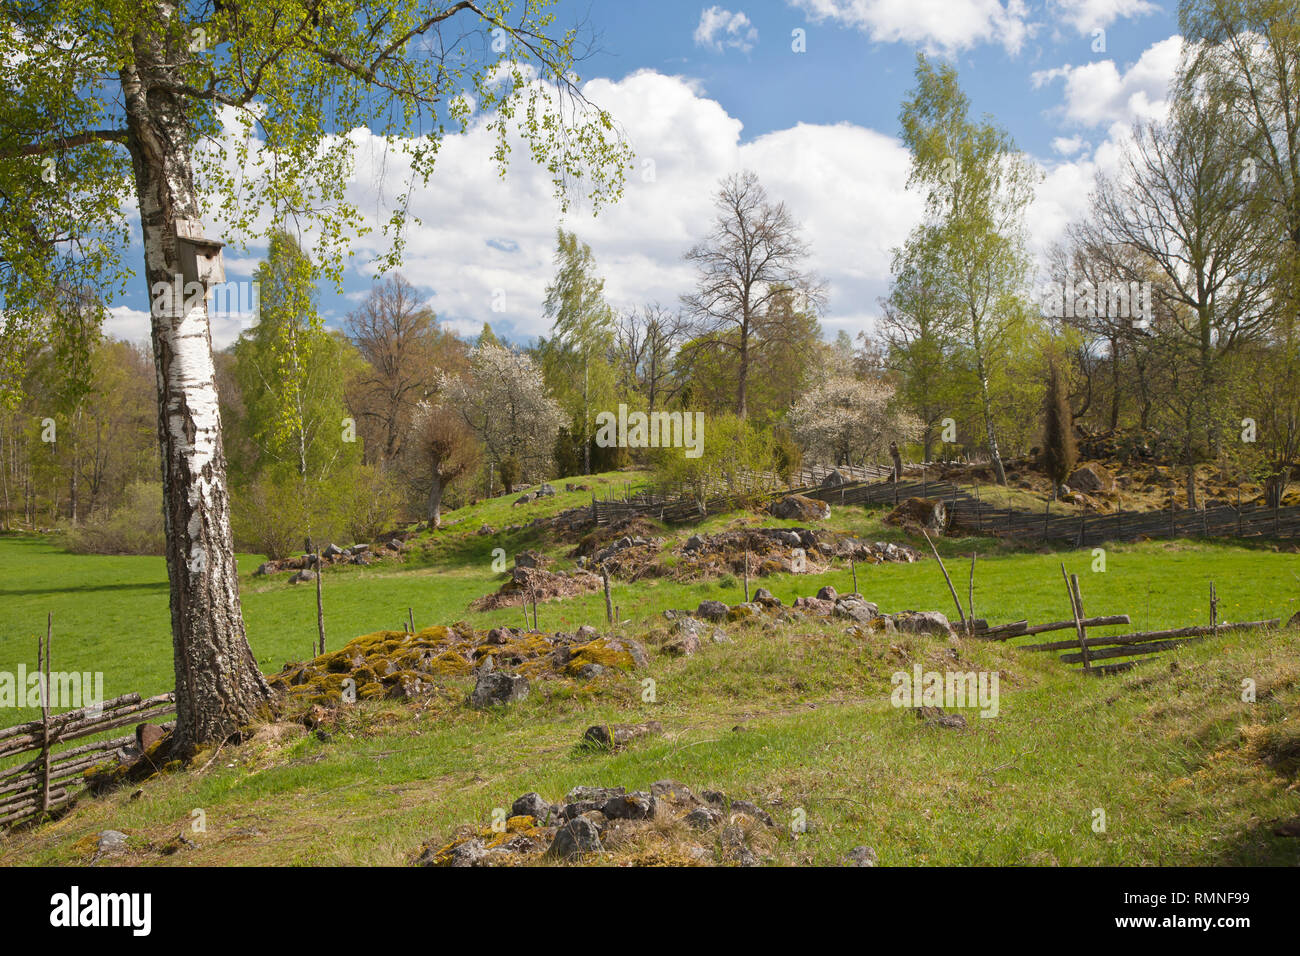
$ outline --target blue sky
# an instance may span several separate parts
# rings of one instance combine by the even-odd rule
[[[665,0],[656,3],[564,0],[557,7],[559,23],[587,22],[598,46],[579,68],[589,96],[618,119],[640,164],[621,203],[595,218],[577,211],[562,221],[544,176],[521,160],[501,181],[487,163],[486,139],[476,131],[449,137],[430,185],[414,202],[424,225],[413,230],[404,272],[448,326],[468,336],[488,321],[505,337],[523,342],[547,331],[540,306],[550,274],[555,225],[562,223],[592,245],[614,306],[626,309],[652,300],[672,305],[692,282],[681,255],[709,226],[711,195],[720,177],[743,168],[754,168],[773,197],[788,202],[813,250],[811,266],[826,279],[831,296],[823,324],[828,334],[871,328],[888,285],[889,256],[919,216],[919,198],[905,191],[907,157],[897,139],[899,106],[910,87],[918,49],[954,63],[976,113],[990,113],[1041,166],[1044,179],[1027,219],[1034,249],[1041,254],[1085,208],[1096,172],[1115,168],[1133,121],[1163,116],[1165,91],[1178,56],[1176,5],[1168,0],[729,0],[721,4]],[[382,249],[373,237],[360,241],[342,293],[321,289],[326,321],[337,326],[371,286],[374,271],[364,261]],[[350,194],[365,208],[374,207],[381,144],[362,142]],[[142,288],[117,305],[109,333],[139,339],[147,333],[146,300]],[[248,315],[214,317],[214,343],[223,347],[252,319]],[[257,263],[256,248],[251,256],[227,255],[229,279],[248,279]],[[794,30],[804,30],[805,53],[793,51]]]

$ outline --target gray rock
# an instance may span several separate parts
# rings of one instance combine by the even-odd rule
[[[548,497],[556,495],[556,489],[548,483],[542,483],[536,491],[536,498]]]
[[[302,569],[289,578],[289,583],[294,584],[314,581],[317,572],[309,569]]]
[[[834,616],[850,619],[862,624],[866,624],[878,616],[878,607],[873,603],[858,599],[849,599],[841,598],[835,605]]]
[[[547,851],[547,855],[563,859],[567,859],[583,853],[598,852],[603,849],[600,841],[598,828],[594,823],[584,817],[578,817],[571,820],[558,829],[554,839]]]
[[[725,620],[729,611],[728,607],[724,602],[713,600],[703,600],[696,609],[696,615],[701,618],[717,622]]]
[[[105,854],[119,852],[125,850],[129,838],[127,834],[120,831],[110,829],[101,832],[98,837],[97,849],[100,854]]]
[[[908,611],[890,615],[899,632],[948,636],[954,636],[956,632],[944,614],[936,611],[918,612]]]
[[[450,866],[455,867],[472,867],[478,865],[488,855],[484,842],[479,839],[475,838],[466,841],[455,847],[453,851]]]
[[[782,602],[766,588],[760,587],[753,593],[753,602],[768,607],[778,607],[782,606]]]
[[[851,849],[845,856],[845,865],[852,867],[875,867],[877,860],[876,851],[871,847],[863,845]]]
[[[652,783],[650,792],[656,799],[665,799],[681,803],[697,803],[697,799],[690,789],[674,780],[666,779]]]
[[[719,811],[710,807],[698,807],[686,815],[683,819],[688,826],[696,830],[707,830],[716,826],[722,821],[722,816]]]
[[[649,656],[643,645],[634,639],[623,637],[607,637],[605,643],[608,649],[617,653],[622,652],[628,653],[632,658],[635,666],[640,667],[648,666]]]
[[[322,550],[322,554],[327,558],[331,558],[339,556],[345,553],[343,549],[332,543],[331,543]]]
[[[734,824],[724,828],[721,836],[723,858],[726,862],[746,867],[757,866],[760,862],[745,842],[742,830]]]
[[[822,600],[817,598],[799,597],[794,602],[793,607],[797,609],[824,616],[829,616],[834,610],[834,604],[830,601]]]
[[[530,791],[510,805],[510,817],[531,817],[539,823],[550,814],[551,806],[547,801],[542,799],[541,793]]]
[[[522,699],[530,692],[527,677],[498,670],[479,672],[475,687],[470,697],[471,706],[482,709],[497,704],[505,704]]]
[[[967,725],[966,719],[958,714],[948,714],[940,707],[929,707],[923,706],[914,709],[918,719],[924,720],[927,725],[952,729],[965,729]]]
[[[690,618],[682,618],[674,621],[674,631],[677,636],[662,647],[662,653],[680,657],[691,656],[698,651],[701,645],[701,625],[697,620]]]
[[[816,597],[820,600],[835,602],[839,595],[833,586],[828,585],[818,590]]]
[[[767,812],[750,801],[744,800],[733,800],[730,804],[730,813],[740,813],[762,822],[767,826],[774,827],[775,823],[772,817]]]
[[[607,801],[601,810],[608,819],[628,819],[637,820],[653,818],[656,808],[656,800],[651,794],[640,791],[615,797]]]
[[[704,542],[700,535],[692,535],[685,543],[683,547],[683,551],[696,551],[702,549]]]

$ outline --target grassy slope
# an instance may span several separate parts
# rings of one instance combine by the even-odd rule
[[[817,829],[777,847],[778,860],[829,862],[857,842],[875,845],[884,863],[1132,863],[1297,862],[1296,842],[1271,837],[1268,821],[1300,812],[1287,765],[1268,767],[1256,751],[1260,735],[1242,725],[1269,725],[1284,751],[1298,722],[1296,633],[1222,637],[1183,651],[1124,678],[1083,681],[1052,658],[985,644],[960,644],[961,668],[1002,670],[1002,715],[959,732],[930,728],[888,705],[889,673],[918,661],[935,670],[948,667],[948,643],[919,638],[855,640],[832,628],[736,629],[737,645],[707,648],[690,660],[654,659],[649,670],[581,694],[550,684],[504,715],[477,714],[447,703],[420,715],[389,706],[327,743],[294,733],[224,754],[203,773],[156,778],[135,801],[128,791],[87,802],[60,822],[0,838],[0,862],[79,862],[89,858],[87,837],[110,825],[139,838],[138,862],[399,863],[425,840],[444,837],[532,788],[556,798],[577,782],[642,786],[663,777],[765,800],[780,817],[801,806]],[[1090,573],[1092,554],[1009,554],[990,542],[947,541],[941,545],[951,555],[979,548],[976,612],[995,621],[1064,617],[1059,561],[1080,574],[1089,613],[1129,612],[1139,627],[1195,623],[1205,618],[1207,582],[1216,581],[1225,618],[1287,617],[1297,609],[1295,554],[1178,542],[1117,547],[1108,551],[1106,574]],[[46,607],[56,611],[55,667],[106,668],[107,692],[165,690],[170,674],[165,576],[159,559],[77,557],[33,539],[0,539],[0,670],[31,659]],[[396,624],[410,604],[420,625],[469,617],[464,605],[505,577],[491,572],[491,547],[569,550],[516,533],[510,540],[471,534],[483,520],[497,528],[571,505],[582,493],[517,510],[500,501],[483,504],[403,566],[331,573],[324,582],[332,647],[353,635]],[[244,602],[252,644],[267,670],[304,655],[314,636],[314,592],[276,580],[244,582]],[[933,563],[859,568],[860,589],[884,608],[948,609],[949,597]],[[661,608],[692,606],[705,596],[738,601],[737,587],[651,581],[615,590],[634,634]],[[668,732],[615,755],[579,755],[572,745],[591,722],[660,719]],[[542,607],[542,626],[552,629],[603,620],[603,597],[594,596]],[[163,857],[146,847],[184,830],[196,806],[208,814],[200,849]],[[845,568],[814,576],[770,578],[762,582],[786,600],[827,583],[849,590]],[[834,524],[886,538],[874,515],[836,509]],[[657,704],[641,704],[637,680],[648,675],[657,681]],[[1256,679],[1260,703],[1240,702],[1242,678]],[[1107,833],[1091,831],[1093,809],[1108,812]],[[967,565],[948,562],[964,599]],[[471,617],[477,623],[518,618],[517,610]],[[735,521],[711,517],[708,529]]]

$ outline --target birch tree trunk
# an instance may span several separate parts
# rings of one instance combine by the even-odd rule
[[[271,696],[246,639],[240,604],[219,412],[206,299],[163,295],[182,271],[176,231],[176,219],[201,220],[201,210],[193,183],[188,124],[181,99],[158,84],[178,82],[164,32],[177,11],[172,4],[158,4],[155,26],[132,37],[134,61],[120,73],[143,231],[146,277],[150,290],[152,339],[158,390],[160,448],[177,702],[174,753],[185,756],[202,743],[224,739],[259,715]]]
[[[975,323],[973,341],[977,367],[983,417],[996,481],[1001,486],[1005,486],[1007,482],[1005,471],[1000,455],[992,413],[992,406],[985,363],[982,351],[982,343],[978,323]]]

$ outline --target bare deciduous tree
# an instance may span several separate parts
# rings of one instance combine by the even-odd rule
[[[824,287],[802,266],[810,251],[800,237],[798,225],[783,202],[772,202],[752,170],[725,177],[715,198],[717,214],[712,230],[706,239],[689,250],[684,257],[698,268],[697,291],[683,297],[684,306],[694,320],[692,349],[708,348],[733,351],[737,357],[736,414],[743,419],[748,415],[749,378],[755,352],[775,338],[756,336],[756,326],[770,314],[778,296],[794,294],[799,311],[818,312],[824,300]]]

